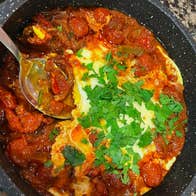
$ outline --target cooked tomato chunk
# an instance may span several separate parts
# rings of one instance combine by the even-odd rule
[[[110,14],[109,10],[108,10],[104,8],[103,8],[99,7],[101,8],[96,8],[94,11],[94,15],[96,22],[103,24],[105,24],[107,22],[107,18]]]
[[[52,112],[53,113],[58,115],[59,114],[63,111],[64,107],[64,104],[62,102],[53,100],[50,102],[50,109]]]
[[[70,87],[70,86],[66,79],[66,76],[64,75],[63,74],[60,70],[55,70],[51,72],[51,84],[52,90],[54,94],[64,94],[65,96],[69,93]]]
[[[105,28],[104,34],[106,38],[110,43],[115,44],[121,44],[124,40],[125,38],[122,31],[113,29]]]
[[[152,187],[158,186],[161,183],[162,179],[162,170],[160,165],[151,161],[147,162],[141,167],[140,172],[141,170],[141,174],[143,178],[143,179],[147,186]]]
[[[88,34],[88,24],[85,20],[85,19],[77,17],[77,18],[75,17],[71,19],[70,19],[69,23],[72,31],[73,31],[74,35],[79,38],[84,36]]]
[[[143,76],[147,74],[154,69],[155,69],[156,65],[156,63],[153,58],[149,55],[145,53],[138,57],[138,62],[136,66],[134,67],[136,68],[135,72],[134,72],[136,76],[141,77],[139,76]]]

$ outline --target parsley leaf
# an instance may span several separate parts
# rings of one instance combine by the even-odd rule
[[[40,90],[38,96],[38,101],[37,99],[38,105],[42,104],[43,98],[43,90]]]
[[[92,70],[93,68],[93,63],[92,62],[84,65],[88,70]]]
[[[139,144],[138,142],[139,147],[144,147],[150,144],[151,144],[153,138],[152,137],[152,133],[148,131],[147,131],[140,137]]]
[[[95,147],[98,147],[103,139],[104,139],[105,135],[103,131],[102,131],[97,134],[97,138],[94,144]]]
[[[160,96],[160,103],[167,106],[169,110],[175,113],[178,113],[182,111],[183,107],[179,102],[175,101],[173,97],[170,98],[169,96],[162,94]]]
[[[76,56],[79,57],[83,57],[82,52],[83,54],[83,49],[79,49],[76,53]]]
[[[51,167],[53,164],[51,160],[47,160],[44,164],[44,167]]]
[[[82,79],[84,81],[86,81],[87,80],[89,76],[88,72],[87,72],[83,74]]]
[[[65,146],[62,152],[62,153],[66,160],[70,165],[75,167],[76,166],[80,165],[84,162],[86,158],[84,154],[75,148],[71,146],[67,145],[69,146]]]
[[[56,27],[59,32],[62,32],[63,30],[62,25],[59,25]]]
[[[179,137],[183,137],[183,136],[182,132],[181,132],[177,130],[176,131],[176,136]]]
[[[89,143],[87,139],[86,138],[82,138],[81,141],[81,143],[86,144],[88,144]]]
[[[52,130],[49,135],[50,142],[51,140],[52,142],[59,133],[59,130],[55,128],[53,129]]]
[[[134,164],[131,169],[132,169],[133,172],[138,175],[140,174],[139,166],[136,164]]]
[[[110,62],[111,61],[113,57],[112,58],[112,53],[110,52],[108,52],[105,57],[106,62]]]
[[[116,65],[119,70],[126,70],[127,68],[127,66],[125,65],[123,65],[119,63]]]
[[[122,172],[121,175],[121,179],[122,183],[127,184],[129,183],[130,179],[128,174],[129,168],[130,167],[124,167]]]

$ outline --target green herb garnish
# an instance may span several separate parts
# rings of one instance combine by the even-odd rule
[[[159,104],[152,101],[154,91],[143,89],[144,82],[140,81],[133,83],[129,81],[124,83],[119,88],[117,76],[120,70],[125,70],[126,66],[116,61],[113,57],[111,52],[108,52],[105,57],[105,63],[96,73],[93,67],[93,62],[88,64],[84,64],[88,71],[83,76],[84,81],[92,78],[96,78],[99,84],[92,88],[88,83],[83,89],[86,93],[91,106],[87,114],[83,114],[78,119],[79,123],[85,128],[95,127],[99,130],[96,136],[96,140],[94,144],[95,150],[95,159],[94,166],[104,165],[107,172],[110,172],[118,176],[125,184],[129,183],[128,171],[131,169],[135,174],[139,175],[139,168],[138,163],[141,158],[140,155],[133,150],[133,147],[136,143],[140,148],[144,148],[149,145],[150,145],[156,135],[159,133],[165,138],[168,133],[168,128],[173,132],[176,128],[175,123],[178,119],[178,115],[183,109],[182,105],[173,98],[163,94],[160,95]],[[147,128],[142,127],[143,120],[141,116],[141,112],[134,107],[135,103],[139,105],[145,105],[146,109],[154,112],[155,117],[151,119],[155,126],[155,129]],[[109,144],[106,148],[105,141],[109,141]],[[135,51],[138,56],[141,50]],[[105,124],[101,123],[104,118]],[[180,135],[177,131],[176,135]]]
[[[68,163],[72,166],[74,166],[74,167],[82,164],[85,160],[86,159],[84,154],[80,151],[73,147],[68,145],[69,146],[65,146],[62,152],[62,153],[65,158],[67,163]]]
[[[183,137],[183,136],[182,132],[181,132],[177,130],[176,129],[176,133],[175,131],[177,137]]]
[[[82,53],[83,51],[83,49],[79,49],[76,53],[76,56],[79,57],[83,57]]]
[[[47,160],[44,164],[44,167],[51,167],[53,164],[51,160]]]
[[[39,93],[37,103],[38,101],[38,105],[41,105],[43,100],[43,90],[40,90]]]
[[[59,133],[59,130],[55,128],[53,129],[52,130],[49,135],[50,142],[51,140],[52,142]]]
[[[105,58],[106,62],[108,62],[112,60],[112,53],[110,52],[106,54]]]
[[[63,30],[63,29],[62,25],[59,25],[56,27],[59,32],[62,32]]]
[[[82,138],[81,141],[81,143],[86,144],[90,143],[89,142],[86,138]]]
[[[142,135],[141,135],[139,143],[138,142],[139,147],[144,147],[150,144],[151,144],[153,138],[152,137],[152,133],[148,131],[147,131]]]

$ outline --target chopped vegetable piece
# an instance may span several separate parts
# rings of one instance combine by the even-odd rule
[[[65,158],[67,163],[68,162],[71,166],[75,166],[74,167],[82,164],[85,160],[86,159],[84,154],[75,148],[71,146],[65,146],[62,152],[62,153]]]
[[[47,160],[44,164],[44,167],[51,167],[53,164],[51,160]]]
[[[38,105],[41,105],[43,100],[43,91],[41,89],[39,92],[37,103],[38,101]]]
[[[140,147],[144,147],[150,144],[151,144],[153,137],[152,139],[152,135],[151,132],[148,131],[144,133],[140,138],[140,140],[138,144]]]
[[[82,52],[83,54],[83,49],[81,49],[77,51],[76,54],[77,57],[83,57]]]
[[[43,40],[45,37],[45,32],[41,27],[33,25],[32,27],[34,32],[39,39]]]
[[[87,139],[86,138],[82,138],[81,141],[81,143],[86,144],[88,144],[89,143]]]
[[[181,132],[177,130],[176,131],[176,136],[179,137],[183,137],[183,136],[182,132]]]
[[[55,128],[50,132],[49,137],[50,141],[53,141],[58,134],[59,134],[59,130]]]
[[[106,62],[110,62],[112,59],[112,53],[110,52],[106,54],[105,58]]]
[[[63,29],[62,25],[60,25],[56,27],[59,32],[62,32],[63,30]]]

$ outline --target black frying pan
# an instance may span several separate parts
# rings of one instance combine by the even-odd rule
[[[195,135],[196,127],[196,47],[195,43],[184,28],[180,25],[174,16],[156,0],[77,0],[15,0],[15,4],[11,6],[7,4],[10,7],[4,6],[0,7],[0,12],[5,16],[1,20],[4,28],[13,39],[16,34],[20,33],[25,24],[29,22],[32,16],[41,11],[61,7],[66,7],[67,5],[78,6],[103,6],[105,7],[119,10],[136,18],[139,22],[144,24],[156,35],[168,52],[170,56],[178,65],[182,73],[184,79],[185,91],[184,93],[188,109],[188,113],[189,119],[185,145],[181,155],[178,158],[174,166],[160,186],[147,193],[148,196],[180,196],[187,196],[196,191],[196,177],[195,173],[196,165],[196,139]],[[19,175],[17,171],[18,169],[12,166],[8,161],[4,155],[3,148],[0,148],[0,187],[7,191],[8,195],[21,195],[22,193],[29,196],[34,196],[38,194],[26,183],[23,180]],[[16,10],[7,21],[5,21],[6,15],[11,13],[11,9],[16,9]],[[0,55],[3,56],[3,51],[0,51]]]

